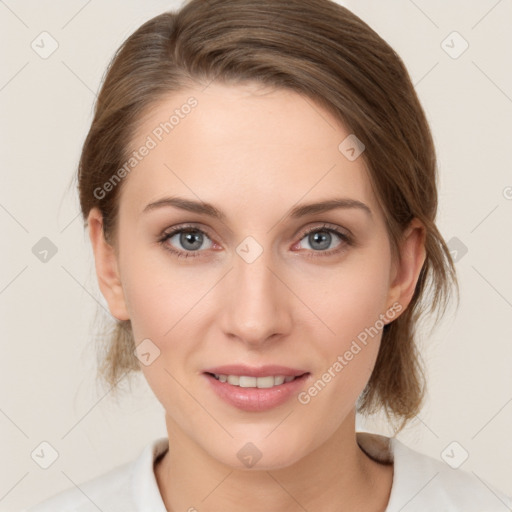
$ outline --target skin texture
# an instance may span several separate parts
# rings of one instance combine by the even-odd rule
[[[384,511],[389,498],[393,468],[372,461],[357,445],[355,433],[355,403],[372,373],[381,339],[381,331],[305,406],[294,397],[281,406],[262,412],[244,412],[222,401],[211,389],[202,372],[208,367],[226,364],[279,364],[311,372],[305,390],[346,352],[357,335],[397,303],[407,308],[425,258],[423,226],[415,220],[406,232],[401,249],[402,263],[394,266],[383,216],[373,193],[362,157],[350,162],[337,147],[350,133],[321,107],[293,91],[264,89],[254,84],[230,85],[212,84],[206,88],[184,90],[161,101],[143,119],[131,146],[138,149],[161,122],[194,95],[199,104],[125,177],[120,198],[118,234],[115,250],[103,238],[100,212],[93,208],[88,219],[100,289],[116,319],[131,319],[136,345],[148,337],[161,353],[149,366],[140,365],[148,382],[164,409],[171,449],[154,469],[167,510],[233,511],[237,510],[264,511],[341,510]],[[371,216],[358,209],[338,209],[294,219],[285,216],[292,207],[336,197],[357,199],[371,208]],[[146,205],[169,195],[212,203],[226,215],[224,221],[168,206],[142,213]],[[196,256],[178,258],[157,241],[162,233],[185,222],[207,233],[198,252],[180,243],[179,233],[164,244]],[[315,250],[315,240],[303,232],[314,226],[321,232],[324,223],[353,234],[352,245],[332,234],[327,249]],[[262,254],[249,264],[235,250],[248,235],[262,247]],[[249,470],[236,455],[248,441],[257,446],[263,457]]]

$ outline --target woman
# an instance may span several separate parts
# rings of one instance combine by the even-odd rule
[[[422,315],[443,312],[456,277],[451,255],[435,224],[437,201],[435,152],[427,121],[402,61],[372,29],[346,9],[328,0],[223,0],[192,0],[176,13],[165,13],[143,24],[120,48],[106,74],[79,166],[79,194],[94,253],[99,286],[117,323],[101,372],[113,386],[128,372],[141,370],[165,411],[168,438],[153,441],[137,460],[51,499],[30,511],[58,510],[249,511],[427,510],[502,511],[512,500],[469,474],[414,451],[393,438],[355,431],[356,411],[364,415],[383,409],[398,432],[421,408],[425,382],[415,347],[415,327]]]

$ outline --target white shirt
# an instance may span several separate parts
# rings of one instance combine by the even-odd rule
[[[386,512],[506,512],[512,510],[512,497],[507,496],[473,474],[460,469],[454,469],[444,462],[414,451],[395,438],[391,438],[357,431],[357,440],[360,447],[374,459],[393,461],[394,469],[392,489]],[[153,469],[155,459],[168,449],[168,438],[159,438],[147,445],[136,460],[118,467],[85,483],[62,492],[23,512],[117,512],[166,512]]]

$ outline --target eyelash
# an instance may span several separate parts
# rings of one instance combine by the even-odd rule
[[[347,248],[344,246],[350,246],[354,245],[351,237],[328,224],[324,224],[323,226],[316,226],[308,229],[301,234],[300,241],[312,232],[328,232],[337,235],[343,243],[337,248],[326,251],[307,251],[306,257],[329,256],[343,252]],[[176,257],[181,258],[198,257],[194,252],[200,253],[204,251],[180,251],[175,249],[165,242],[176,234],[183,232],[197,232],[202,234],[211,239],[205,231],[192,225],[180,225],[170,231],[163,233],[158,240],[158,243],[166,250],[174,254]]]

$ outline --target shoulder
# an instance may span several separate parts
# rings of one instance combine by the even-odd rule
[[[474,473],[460,469],[455,469],[441,459],[437,459],[418,452],[410,448],[395,438],[390,438],[390,447],[393,454],[395,469],[394,480],[387,512],[430,511],[434,505],[437,510],[448,512],[454,511],[475,512],[503,512],[512,510],[512,498],[502,492]]]
[[[123,508],[112,508],[112,498],[116,496],[119,503],[119,496],[127,496],[129,491],[129,483],[132,464],[128,463],[83,483],[75,487],[69,488],[24,511],[25,512],[85,512],[103,510],[121,511]],[[122,504],[126,507],[126,502]]]
[[[140,500],[152,499],[158,501],[159,497],[153,470],[153,462],[155,457],[168,447],[168,442],[166,438],[160,438],[147,445],[137,459],[117,467],[101,475],[67,489],[22,512],[99,512],[129,512],[138,510],[137,506]]]

